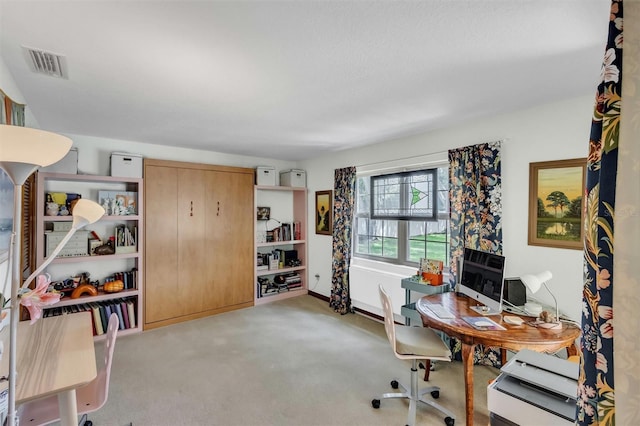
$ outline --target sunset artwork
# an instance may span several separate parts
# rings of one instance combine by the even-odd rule
[[[530,163],[529,235],[529,244],[565,248],[582,249],[582,219],[584,182],[586,159]]]

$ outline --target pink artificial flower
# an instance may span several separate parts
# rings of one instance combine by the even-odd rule
[[[60,300],[60,293],[51,293],[47,292],[50,282],[50,278],[44,275],[40,275],[36,278],[37,282],[35,288],[22,295],[21,298],[20,303],[28,309],[31,319],[29,324],[34,324],[42,315],[42,310],[44,306],[55,304]]]

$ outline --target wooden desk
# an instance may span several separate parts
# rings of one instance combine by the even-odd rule
[[[466,405],[466,425],[473,426],[473,355],[475,346],[479,344],[517,351],[525,348],[536,351],[552,353],[567,347],[571,355],[575,352],[574,344],[580,333],[579,326],[563,323],[562,329],[554,330],[533,327],[525,324],[517,326],[508,324],[502,320],[502,316],[494,315],[489,318],[503,326],[508,330],[492,331],[475,329],[463,320],[462,316],[480,316],[469,307],[476,305],[475,301],[467,297],[462,296],[458,297],[454,292],[425,296],[416,302],[416,310],[420,313],[424,326],[441,331],[460,340],[462,345],[462,358],[464,373]],[[425,303],[440,303],[450,311],[456,317],[452,319],[442,319],[438,317],[425,307]]]
[[[35,399],[57,394],[60,408],[61,425],[77,425],[77,406],[75,389],[93,380],[97,375],[91,316],[89,312],[44,318],[31,325],[26,321],[18,323],[17,346],[16,352],[17,358],[16,405]],[[6,351],[2,360],[2,372],[7,375],[9,362],[8,342],[9,330],[7,326],[2,332]]]

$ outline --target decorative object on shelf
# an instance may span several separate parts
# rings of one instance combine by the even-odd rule
[[[529,163],[529,214],[528,245],[583,250],[583,212],[584,202],[583,195],[585,184],[587,158]]]
[[[257,220],[269,220],[270,218],[270,207],[257,207]]]
[[[6,174],[14,185],[14,190],[12,242],[10,250],[11,270],[11,297],[8,390],[8,398],[7,419],[10,426],[17,424],[17,416],[15,404],[16,380],[16,347],[19,306],[17,302],[21,279],[21,268],[19,260],[22,252],[20,241],[22,234],[22,225],[20,219],[22,211],[22,191],[24,183],[29,176],[39,167],[50,165],[64,157],[71,147],[72,141],[67,137],[36,129],[0,124],[0,167]],[[6,294],[6,285],[4,285],[2,294]]]
[[[547,290],[554,300],[555,306],[555,317],[551,314],[545,311],[540,312],[539,320],[536,323],[537,326],[543,328],[551,328],[553,329],[562,328],[562,324],[559,320],[559,315],[558,304],[556,298],[549,288],[546,283],[552,278],[552,273],[549,271],[544,271],[534,275],[527,274],[520,277],[521,280],[528,289],[535,294],[542,286]]]
[[[96,288],[91,284],[81,284],[74,289],[71,295],[71,299],[75,299],[79,298],[85,294],[87,294],[91,296],[97,296],[98,292]]]
[[[124,288],[124,282],[120,280],[114,280],[112,281],[108,281],[104,283],[103,287],[103,291],[106,293],[115,293],[123,290]]]
[[[315,207],[316,211],[315,228],[316,234],[327,235],[332,235],[332,190],[326,191],[316,191],[315,196]]]
[[[107,215],[117,216],[136,215],[137,213],[137,192],[125,191],[101,191],[98,192],[98,201],[102,206],[104,208]]]
[[[115,250],[114,241],[110,239],[106,242],[106,243],[102,245],[95,248],[94,251],[95,255],[110,255],[115,254]]]

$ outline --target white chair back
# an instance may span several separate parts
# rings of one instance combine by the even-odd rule
[[[397,353],[396,346],[396,338],[395,325],[392,305],[390,296],[386,292],[381,284],[379,286],[379,293],[384,315],[384,319],[385,329],[388,339],[393,349],[394,353]]]

